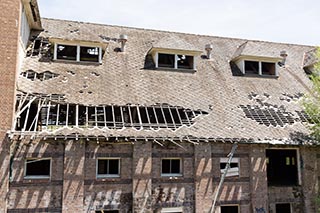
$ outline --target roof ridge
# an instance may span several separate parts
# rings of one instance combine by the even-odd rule
[[[116,27],[132,29],[140,30],[144,30],[156,32],[168,33],[172,33],[184,35],[188,35],[199,36],[215,38],[224,39],[230,39],[242,41],[247,41],[264,43],[268,43],[285,45],[289,45],[307,47],[314,48],[317,46],[313,45],[309,45],[290,43],[280,42],[276,42],[263,40],[253,39],[239,38],[231,37],[219,36],[200,34],[190,33],[174,31],[166,30],[159,30],[155,29],[134,27],[119,25],[105,24],[101,23],[89,22],[72,20],[60,19],[54,18],[50,18],[42,17],[41,19],[51,20],[56,21],[64,21],[77,23],[86,24],[96,25],[103,26]]]

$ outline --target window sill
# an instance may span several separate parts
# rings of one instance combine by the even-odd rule
[[[58,63],[68,63],[73,64],[88,65],[93,65],[98,66],[102,64],[102,62],[98,62],[84,61],[67,60],[63,59],[54,59],[51,61]]]
[[[120,175],[97,175],[96,178],[99,179],[105,179],[116,178],[120,178]]]
[[[165,71],[175,72],[179,72],[194,73],[198,71],[194,69],[186,69],[180,68],[176,69],[174,68],[158,67],[159,68],[154,68],[154,70]]]
[[[279,76],[273,75],[266,75],[252,74],[243,74],[242,77],[246,77],[261,78],[268,78],[275,79],[279,78]]]
[[[168,178],[177,177],[181,177],[184,175],[180,174],[176,174],[175,173],[171,174],[161,174],[161,177],[170,177]]]
[[[46,180],[50,179],[50,176],[42,176],[38,175],[40,176],[24,176],[24,180]]]

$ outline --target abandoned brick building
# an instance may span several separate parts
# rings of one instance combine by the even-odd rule
[[[1,90],[0,107],[1,167],[0,212],[125,212],[270,213],[316,213],[318,208],[316,200],[319,192],[320,167],[320,148],[310,135],[307,125],[312,125],[312,120],[303,110],[300,103],[303,95],[309,92],[312,86],[308,76],[316,61],[314,55],[315,47],[309,46],[207,36],[41,18],[36,0],[1,0],[0,56]]]

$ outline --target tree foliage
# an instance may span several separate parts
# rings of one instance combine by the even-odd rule
[[[313,121],[313,125],[309,125],[312,132],[312,134],[319,142],[320,140],[320,47],[318,47],[315,56],[317,59],[317,63],[314,65],[312,73],[310,76],[310,78],[313,83],[313,87],[311,90],[310,94],[307,94],[304,99],[303,104],[305,111]]]

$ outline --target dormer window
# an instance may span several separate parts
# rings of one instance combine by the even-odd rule
[[[196,57],[202,54],[203,51],[194,46],[183,39],[179,37],[170,35],[171,36],[164,37],[154,44],[153,45],[148,54],[152,56],[154,67],[155,69],[170,70],[187,71],[192,72],[196,71]]]
[[[71,60],[75,61],[77,58],[77,46],[66,45],[62,45],[61,44],[57,45],[57,59],[70,60]]]
[[[97,62],[101,63],[102,59],[102,48],[97,46],[83,46],[70,44],[60,44],[56,43],[54,47],[54,60],[64,60],[80,62]]]
[[[195,59],[193,55],[177,54],[171,54],[156,52],[155,55],[155,67],[158,68],[166,68],[179,69],[183,69],[196,70],[195,63],[194,64]]]
[[[276,76],[276,63],[274,62],[253,61],[249,60],[244,60],[244,70],[243,74],[248,75],[271,75]]]

